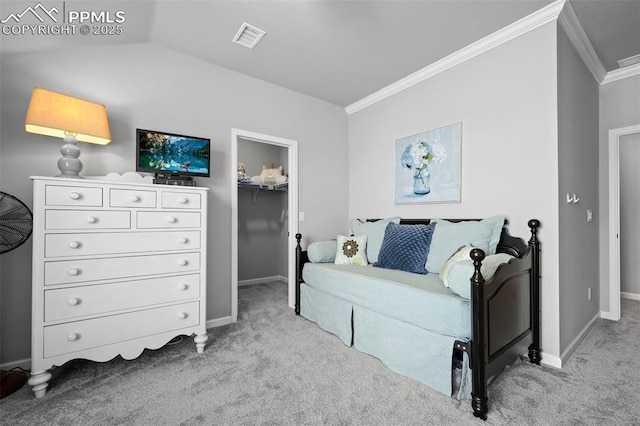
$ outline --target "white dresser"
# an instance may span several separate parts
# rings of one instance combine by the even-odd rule
[[[119,355],[126,359],[137,358],[145,348],[158,349],[178,335],[194,335],[198,353],[203,353],[206,340],[206,256],[207,188],[186,187],[80,179],[32,177],[34,185],[33,230],[32,309],[32,372],[29,381],[37,398],[44,396],[51,375],[47,370],[77,357],[97,361],[107,361]]]

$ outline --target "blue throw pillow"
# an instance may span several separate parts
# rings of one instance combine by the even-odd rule
[[[425,266],[434,229],[436,225],[435,223],[427,225],[402,225],[393,223],[389,223],[386,227],[384,237],[377,261],[373,266],[389,269],[393,269],[420,274],[427,274]]]

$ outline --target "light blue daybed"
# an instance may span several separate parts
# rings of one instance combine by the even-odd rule
[[[307,251],[302,250],[298,233],[296,312],[337,336],[347,345],[378,358],[393,371],[417,380],[445,394],[461,399],[471,399],[474,415],[485,419],[488,410],[487,381],[528,350],[530,361],[540,364],[539,331],[539,243],[537,239],[538,220],[528,221],[532,234],[528,246],[522,239],[511,237],[503,226],[504,216],[482,220],[456,221],[402,220],[394,218],[377,221],[351,221],[352,240],[327,241],[310,244]],[[335,264],[336,249],[357,241],[361,248],[365,243],[368,262],[376,265]],[[420,270],[405,271],[407,258],[419,259],[424,247],[421,241],[419,253],[404,250],[412,240],[401,234],[389,245],[396,230],[400,232],[410,231],[424,240],[423,230],[427,233],[427,250]],[[482,274],[492,276],[486,282]],[[346,253],[356,258],[355,251]]]

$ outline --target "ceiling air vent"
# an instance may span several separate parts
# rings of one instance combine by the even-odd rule
[[[253,49],[258,43],[266,33],[266,32],[254,26],[244,22],[232,40],[234,42],[249,48]]]

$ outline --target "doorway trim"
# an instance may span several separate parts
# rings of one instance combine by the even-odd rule
[[[242,139],[284,147],[288,149],[288,164],[289,174],[287,195],[288,199],[288,247],[287,251],[288,261],[287,273],[288,291],[288,304],[293,310],[295,302],[295,261],[295,236],[298,230],[298,141],[239,129],[232,127],[231,132],[231,308],[232,322],[237,322],[238,312],[238,193],[237,174],[238,152],[238,140]]]
[[[620,137],[632,134],[640,133],[640,125],[636,125],[626,127],[613,129],[609,130],[609,245],[609,311],[601,313],[603,318],[616,321],[620,320],[620,240],[619,236],[620,230],[620,180],[619,159]]]

